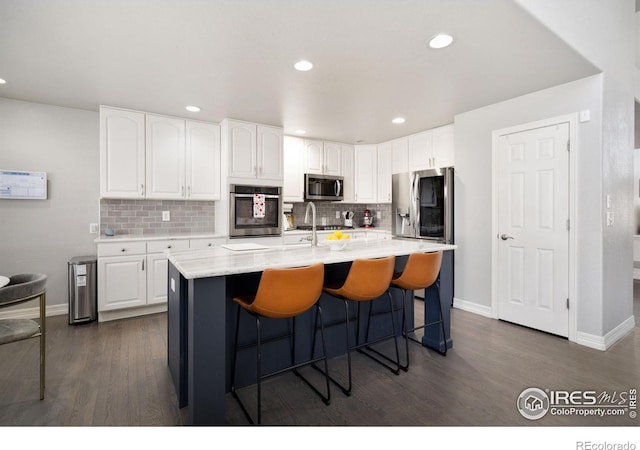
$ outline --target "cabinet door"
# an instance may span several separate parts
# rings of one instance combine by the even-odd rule
[[[324,159],[323,152],[323,141],[305,140],[305,147],[306,159],[305,157],[306,164],[305,169],[305,173],[323,174]]]
[[[426,131],[415,134],[408,137],[409,161],[409,166],[410,170],[419,170],[428,169],[434,167],[433,162],[433,150],[432,131]]]
[[[220,181],[221,177],[220,168],[220,127],[216,124],[186,121],[186,173],[187,199],[196,200],[220,200]]]
[[[377,149],[377,203],[391,203],[392,172],[391,174],[392,164],[392,142],[385,142],[387,143],[378,144]]]
[[[249,178],[255,178],[257,173],[256,148],[256,134],[257,128],[255,124],[241,122],[229,121],[228,123],[229,131],[228,129],[229,148],[223,150],[228,152],[229,158],[229,166],[228,168],[230,177]]]
[[[454,167],[454,125],[448,125],[446,126],[433,129],[433,150],[435,162],[435,167]]]
[[[147,304],[152,304],[167,303],[168,266],[168,257],[163,253],[147,254],[147,264],[148,268],[147,273]]]
[[[143,113],[100,107],[100,194],[102,198],[144,198],[145,184],[145,117]]]
[[[325,175],[340,176],[342,172],[341,167],[342,160],[341,157],[341,146],[339,143],[329,142],[324,142],[323,145],[324,173]]]
[[[257,176],[263,179],[278,180],[282,180],[283,176],[283,134],[281,129],[277,128],[258,125],[257,128]]]
[[[377,151],[375,145],[360,145],[355,147],[355,160],[354,164],[355,172],[355,203],[376,203],[377,199]]]
[[[99,311],[113,310],[131,307],[142,306],[146,304],[146,280],[145,255],[133,255],[129,256],[98,258],[98,307]]]
[[[147,183],[146,198],[155,199],[182,199],[186,196],[185,173],[185,120],[147,114],[146,119],[146,177]]]
[[[286,202],[304,202],[304,172],[303,168],[305,147],[304,139],[289,136],[285,136],[283,147],[284,158],[283,185],[283,200]]]
[[[355,200],[355,181],[354,158],[354,145],[341,145],[342,167],[342,176],[344,177],[343,188],[344,195],[343,202],[348,203],[353,203]]]
[[[408,138],[404,137],[392,141],[392,174],[405,173],[409,171],[409,153]]]

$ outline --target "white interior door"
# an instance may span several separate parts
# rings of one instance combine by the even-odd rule
[[[498,140],[498,236],[498,318],[562,336],[568,336],[569,318],[567,302],[569,295],[569,145],[569,123],[553,125],[500,136]]]

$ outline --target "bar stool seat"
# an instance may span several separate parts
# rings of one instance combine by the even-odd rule
[[[355,259],[351,265],[344,283],[339,286],[324,285],[324,291],[332,296],[344,302],[346,317],[345,323],[347,339],[348,385],[344,386],[333,377],[329,377],[346,395],[350,395],[352,390],[352,378],[351,351],[356,350],[386,367],[395,374],[399,374],[400,366],[398,344],[391,296],[388,290],[393,274],[395,263],[395,256],[373,259]],[[369,342],[369,328],[373,301],[386,293],[389,299],[392,334],[380,337]],[[372,348],[372,345],[393,338],[395,342],[396,360],[392,359]],[[359,342],[360,332],[360,305],[364,302],[369,302],[369,315],[364,342]],[[352,346],[349,328],[349,302],[356,302],[358,306],[356,320],[356,342]],[[394,364],[391,366],[369,352],[371,352]]]
[[[255,344],[242,347],[256,346],[257,423],[261,425],[261,381],[265,379],[291,370],[304,381],[326,404],[330,404],[330,388],[322,311],[317,301],[322,293],[324,277],[324,266],[322,262],[305,267],[281,269],[264,269],[255,295],[233,297],[233,301],[239,305],[237,313],[232,372],[232,383],[231,390],[233,397],[237,400],[250,423],[255,423],[240,398],[236,389],[236,365],[239,346],[240,311],[243,310],[255,318],[257,339]],[[291,338],[291,363],[288,367],[262,375],[262,357],[261,318],[284,319],[292,319],[292,329],[290,334],[270,339],[268,341]],[[295,358],[295,318],[315,306],[316,310],[313,332],[314,336],[310,360],[296,363]],[[297,369],[324,360],[326,396],[314,387]],[[314,358],[315,337],[319,323],[323,353],[322,357]]]
[[[443,317],[441,304],[438,300],[439,316],[439,320],[417,326],[408,327],[406,323],[406,304],[405,299],[407,290],[414,290],[425,289],[425,303],[427,302],[426,289],[435,285],[439,300],[440,295],[439,284],[439,276],[443,255],[442,250],[437,252],[421,253],[414,253],[409,255],[406,265],[401,273],[395,273],[391,281],[391,288],[397,288],[402,290],[403,297],[403,334],[405,338],[406,362],[406,366],[401,366],[402,370],[407,371],[409,366],[409,361],[408,340],[420,343],[422,343],[410,335],[415,331],[435,325],[440,324],[445,343],[444,350],[437,352],[445,356],[447,350],[446,345],[447,337]],[[413,306],[413,301],[409,303]]]

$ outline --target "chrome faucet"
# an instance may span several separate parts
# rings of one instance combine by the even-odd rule
[[[313,202],[308,202],[305,213],[304,223],[308,223],[309,210],[311,207],[312,213],[312,230],[311,243],[312,247],[317,247],[317,243],[316,220],[316,208]]]

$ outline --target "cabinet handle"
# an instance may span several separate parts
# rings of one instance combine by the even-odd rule
[[[121,248],[121,252],[126,252],[126,249],[125,248]]]
[[[181,196],[184,197],[185,195],[185,191],[184,186],[181,186]]]
[[[169,245],[168,244],[167,249],[171,249],[172,247],[173,246]]]
[[[142,262],[142,271],[146,270],[145,269],[145,261],[144,259],[140,262]]]
[[[253,172],[256,176],[258,173],[258,167],[256,166],[254,166],[254,170]]]
[[[191,186],[188,186],[187,189],[187,197],[191,197]]]
[[[141,196],[144,196],[145,195],[144,190],[144,184],[141,184]]]
[[[211,247],[212,245],[212,243],[208,243],[208,247]]]

